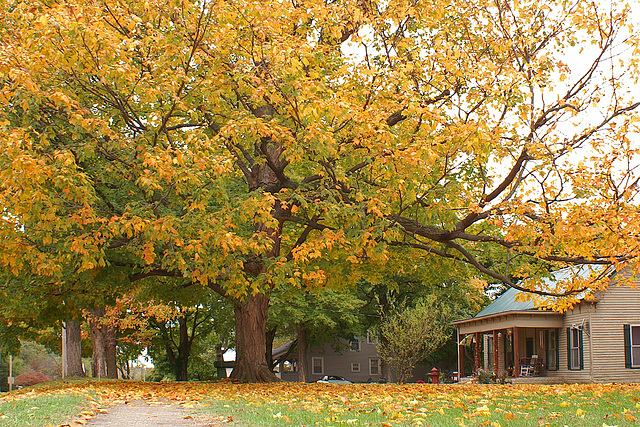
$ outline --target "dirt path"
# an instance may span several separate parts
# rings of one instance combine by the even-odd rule
[[[149,403],[142,400],[137,400],[115,405],[106,409],[109,413],[99,414],[86,425],[92,427],[199,427],[214,426],[221,425],[216,421],[208,421],[202,418],[192,416],[179,405],[171,402],[153,402]]]

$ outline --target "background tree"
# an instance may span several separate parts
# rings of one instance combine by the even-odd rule
[[[393,313],[383,318],[380,325],[378,350],[384,362],[388,364],[395,373],[399,382],[404,383],[412,376],[413,370],[417,363],[433,354],[450,338],[453,328],[450,323],[453,319],[450,308],[442,302],[438,302],[435,296],[420,298],[413,306],[402,308],[396,308]]]
[[[554,309],[568,308],[582,291],[606,287],[606,275],[597,270],[587,281],[571,280],[542,289],[537,279],[549,270],[575,263],[596,263],[618,268],[638,256],[636,147],[631,143],[637,103],[626,88],[638,79],[638,63],[618,54],[635,47],[637,36],[626,34],[629,6],[604,11],[589,2],[503,2],[463,1],[372,2],[356,0],[282,3],[154,0],[147,2],[106,0],[73,4],[30,1],[3,2],[0,32],[2,38],[0,140],[0,255],[3,268],[16,275],[35,274],[43,294],[75,282],[94,293],[91,281],[78,281],[78,276],[118,267],[131,282],[162,276],[202,283],[234,301],[237,362],[232,377],[248,381],[273,381],[265,356],[265,333],[270,293],[287,285],[332,286],[370,275],[398,248],[411,249],[411,258],[440,257],[468,264],[495,280],[545,296],[556,295]],[[525,258],[516,274],[528,281],[514,283],[510,274],[485,263],[480,255],[495,247],[505,255],[504,265],[515,257]],[[566,52],[583,47],[579,61],[569,62]]]
[[[401,357],[406,350],[402,349],[397,356],[392,353],[402,340],[417,339],[423,328],[428,328],[433,315],[427,316],[423,320],[426,324],[415,331],[416,335],[412,336],[412,332],[406,332],[407,336],[396,337],[393,342],[386,341],[389,334],[379,334],[380,328],[388,329],[390,320],[396,327],[400,327],[403,321],[411,320],[418,302],[432,302],[433,310],[440,310],[442,306],[447,306],[441,314],[453,320],[473,316],[489,301],[484,292],[488,285],[478,274],[475,269],[447,260],[434,260],[422,259],[408,264],[403,254],[396,254],[381,272],[381,278],[374,283],[364,281],[358,284],[358,297],[367,302],[360,310],[368,315],[366,329],[374,332],[381,347],[387,349],[390,358]],[[438,348],[422,349],[418,346],[411,362],[407,362],[406,367],[428,362],[445,369],[457,356],[456,338],[448,331],[445,342]],[[397,378],[404,375],[404,381],[412,376],[396,363],[383,363],[383,376],[387,378]],[[439,325],[435,325],[434,330],[438,331]],[[408,309],[405,319],[403,312]],[[424,350],[423,356],[418,355]]]
[[[310,368],[307,364],[309,347],[320,347],[328,343],[339,349],[341,344],[338,339],[351,340],[366,333],[366,323],[363,318],[366,314],[360,312],[365,302],[358,298],[355,292],[355,288],[346,287],[345,289],[314,289],[306,291],[302,289],[293,289],[281,294],[275,293],[272,297],[269,312],[269,329],[277,332],[279,337],[286,337],[294,342],[297,355],[297,368],[299,376],[299,381],[307,382],[310,372]]]
[[[121,324],[133,332],[133,340],[148,345],[148,353],[153,359],[158,372],[166,374],[179,381],[186,381],[192,377],[189,372],[193,362],[192,356],[194,352],[207,351],[203,346],[207,342],[214,352],[216,345],[232,335],[233,315],[232,306],[218,295],[200,285],[173,279],[156,278],[153,286],[141,286],[135,294],[128,297],[122,306],[127,308]],[[213,361],[207,361],[205,357],[197,359],[199,378],[208,376],[203,370],[210,364],[211,371],[209,375],[214,373]]]

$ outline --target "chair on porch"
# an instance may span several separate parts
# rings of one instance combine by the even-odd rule
[[[538,360],[538,355],[532,355],[531,358],[525,358],[521,359],[520,376],[534,376],[539,374],[539,368],[540,364]]]

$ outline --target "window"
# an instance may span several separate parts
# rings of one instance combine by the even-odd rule
[[[568,370],[581,370],[584,368],[583,363],[583,331],[577,328],[567,328],[568,346]]]
[[[324,367],[323,358],[321,357],[312,357],[312,374],[317,375],[323,375],[324,373]]]
[[[531,357],[536,353],[534,349],[534,339],[533,337],[529,337],[525,339],[525,347],[526,357]]]
[[[360,372],[360,363],[356,362],[352,362],[351,365],[351,372]]]
[[[350,350],[353,351],[359,351],[361,350],[360,341],[356,336],[355,340],[349,342]]]
[[[640,325],[624,325],[625,351],[625,364],[627,368],[640,368]]]
[[[369,374],[372,375],[380,375],[381,371],[381,366],[380,359],[378,358],[371,358],[373,359],[369,359]]]

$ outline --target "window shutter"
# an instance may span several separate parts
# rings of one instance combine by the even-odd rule
[[[579,334],[579,339],[580,359],[580,370],[584,370],[584,346],[583,331],[584,330],[580,329]]]
[[[555,344],[556,358],[556,370],[559,370],[560,364],[560,356],[559,341],[559,337],[560,329],[556,329],[556,340]]]
[[[549,369],[549,358],[550,352],[549,354],[550,344],[550,333],[547,329],[547,331],[545,331],[545,347],[546,351],[545,353],[545,357],[547,368],[548,371]]]
[[[572,367],[571,364],[571,328],[567,328],[566,330],[567,338],[567,367],[570,371]]]
[[[631,344],[630,325],[626,324],[624,326],[623,324],[624,330],[624,334],[625,356],[625,368],[630,369],[632,364],[631,361]]]

